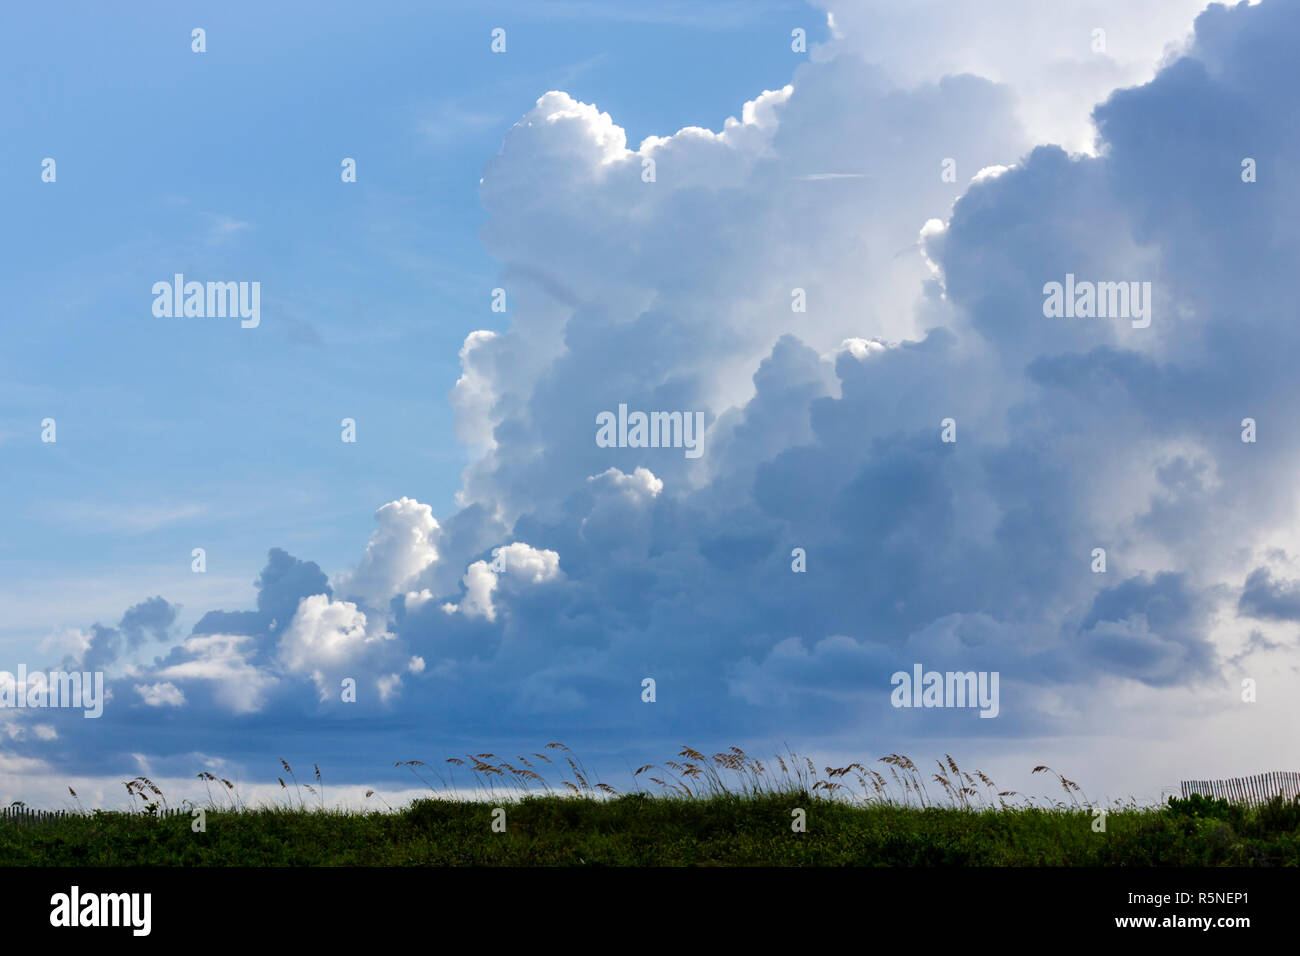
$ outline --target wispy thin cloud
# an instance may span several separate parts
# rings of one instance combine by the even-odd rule
[[[205,514],[209,509],[202,503],[121,505],[85,502],[50,503],[47,513],[61,522],[81,526],[93,526],[103,531],[119,533],[144,533],[189,520]]]
[[[862,173],[823,172],[821,173],[812,173],[793,177],[800,181],[818,181],[871,178]]]
[[[204,213],[210,223],[206,237],[209,242],[219,242],[227,240],[242,232],[254,228],[251,223],[223,214]]]
[[[430,144],[440,145],[457,140],[465,136],[489,130],[498,125],[508,125],[504,115],[496,111],[488,111],[465,105],[462,101],[445,100],[436,104],[416,121],[417,132]]]
[[[556,0],[540,3],[530,1],[525,3],[513,2],[484,3],[486,9],[520,18],[597,21],[632,22],[682,26],[704,29],[728,30],[754,23],[770,21],[773,16],[783,11],[806,10],[806,6],[786,0],[724,0],[704,5],[695,0],[664,0],[649,4],[612,4],[598,0]]]

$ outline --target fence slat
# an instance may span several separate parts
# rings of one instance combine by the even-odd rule
[[[1197,795],[1214,799],[1224,799],[1234,803],[1256,806],[1264,804],[1276,796],[1288,801],[1300,798],[1300,772],[1271,771],[1239,778],[1230,778],[1211,780],[1180,780],[1180,791],[1184,799]]]

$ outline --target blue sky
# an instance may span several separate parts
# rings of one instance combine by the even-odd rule
[[[0,628],[1,646],[18,651],[50,624],[76,625],[40,585],[76,580],[107,595],[137,589],[142,575],[188,574],[190,548],[207,547],[215,597],[242,597],[271,543],[310,551],[327,568],[349,561],[377,503],[413,492],[443,513],[451,506],[466,456],[455,440],[447,394],[459,374],[457,354],[468,330],[504,326],[488,307],[501,270],[476,239],[484,218],[476,183],[507,129],[549,88],[563,88],[616,109],[632,138],[691,125],[716,126],[755,90],[787,81],[793,55],[760,12],[787,9],[817,33],[821,26],[809,8],[771,6],[720,19],[697,10],[679,22],[624,21],[616,8],[564,8],[539,16],[534,5],[384,4],[362,7],[228,5],[196,14],[163,3],[138,5],[128,17],[99,6],[10,12],[3,42],[6,206],[4,291],[13,308],[4,351],[2,571],[18,597],[30,588],[42,597]],[[254,339],[229,335],[226,327],[172,324],[162,336],[139,291],[177,271],[202,279],[246,275],[260,280],[275,320]],[[24,441],[47,415],[63,429],[57,449]],[[57,190],[25,173],[36,153],[57,161]],[[341,446],[338,422],[348,416],[361,423],[359,448]],[[338,172],[342,157],[358,159],[358,183],[344,189]],[[490,53],[490,30],[509,23],[507,55]],[[193,54],[189,37],[195,24],[208,30],[208,53]]]
[[[1300,551],[1295,528],[1291,292],[1296,233],[1294,46],[1300,11],[1290,0],[1208,9],[1193,0],[1096,1],[1057,15],[1028,0],[998,0],[976,17],[959,2],[569,3],[225,5],[206,12],[142,3],[125,15],[90,6],[6,13],[1,33],[4,347],[0,352],[0,669],[95,665],[113,692],[101,720],[53,711],[0,714],[0,798],[34,800],[74,776],[94,794],[139,771],[180,781],[211,767],[264,783],[282,755],[352,787],[397,786],[392,761],[565,742],[612,771],[671,756],[681,744],[770,752],[789,742],[821,757],[959,753],[1010,779],[1045,761],[1115,796],[1154,796],[1180,779],[1285,769],[1300,756],[1265,731],[1294,718]],[[1002,674],[999,716],[890,707],[890,675],[915,663]],[[151,285],[178,272],[191,279],[261,282],[261,323],[153,316]],[[1065,278],[1151,283],[1153,323],[1045,317],[1042,287]],[[702,412],[705,453],[599,446],[594,416],[618,408]],[[1244,417],[1260,422],[1257,443],[1239,440]],[[357,183],[340,182],[342,158],[356,158]],[[357,703],[338,700],[346,677],[358,681]],[[191,28],[205,28],[207,52],[191,52]],[[340,441],[341,419],[356,419],[357,442]],[[1258,682],[1258,702],[1241,702],[1241,680]],[[808,52],[791,51],[793,28],[807,30]],[[506,29],[506,53],[489,50],[494,27]],[[659,682],[656,702],[640,700],[645,676]],[[42,419],[57,421],[57,442],[40,441]],[[41,182],[42,158],[56,159],[57,181]]]

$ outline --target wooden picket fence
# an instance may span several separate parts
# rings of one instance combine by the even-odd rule
[[[1203,780],[1181,781],[1182,798],[1197,794],[1207,797],[1227,799],[1232,802],[1253,805],[1265,803],[1275,796],[1280,796],[1289,801],[1300,795],[1300,773],[1284,772],[1272,772],[1247,777],[1218,780]]]
[[[7,806],[0,809],[0,820],[18,823],[32,823],[50,819],[55,819],[65,816],[73,816],[77,814],[65,811],[45,811],[23,806]]]
[[[9,822],[17,824],[35,824],[60,819],[87,816],[76,811],[60,810],[42,810],[24,806],[6,806],[0,808],[0,822]],[[156,812],[158,817],[166,817],[190,814],[187,808],[160,809]]]

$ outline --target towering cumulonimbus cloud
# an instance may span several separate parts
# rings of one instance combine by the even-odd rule
[[[413,497],[382,505],[365,554],[330,583],[316,565],[272,550],[254,611],[211,612],[184,643],[130,675],[135,703],[104,716],[124,736],[137,715],[192,713],[213,736],[227,714],[257,712],[285,726],[347,714],[336,688],[351,676],[402,741],[423,727],[464,728],[483,741],[541,725],[548,737],[610,750],[629,740],[802,738],[837,747],[869,730],[892,751],[937,734],[990,749],[1043,738],[1089,762],[1139,714],[1171,752],[1217,746],[1294,710],[1296,507],[1292,477],[1300,460],[1291,279],[1297,228],[1297,91],[1288,54],[1300,40],[1300,4],[1284,2],[1209,8],[1185,50],[1142,84],[1112,93],[1093,115],[1101,147],[1091,156],[1044,144],[1043,113],[1139,75],[1192,14],[1185,4],[1100,5],[1113,58],[1034,99],[1032,85],[1089,44],[1087,10],[1042,49],[994,36],[985,47],[1004,69],[956,57],[968,7],[948,4],[933,48],[914,62],[916,9],[866,2],[835,9],[836,36],[781,89],[760,93],[717,133],[693,128],[631,146],[613,117],[560,91],[547,92],[513,128],[483,174],[484,245],[501,262],[509,328],[468,333],[451,402],[472,455],[455,513],[440,518]],[[924,723],[890,705],[890,674],[919,662],[934,669],[999,671],[1003,697],[996,721],[945,712]],[[597,415],[617,407],[704,413],[704,452],[597,444]],[[1068,276],[1099,283],[1150,283],[1151,321],[1045,315],[1044,287]],[[1242,676],[1271,680],[1271,703],[1252,712],[1236,705]],[[1003,3],[984,33],[1021,15],[1044,32],[1036,4]],[[644,676],[660,688],[653,713],[638,697]],[[888,49],[880,22],[911,38]],[[1258,441],[1242,441],[1244,419],[1258,425]]]

